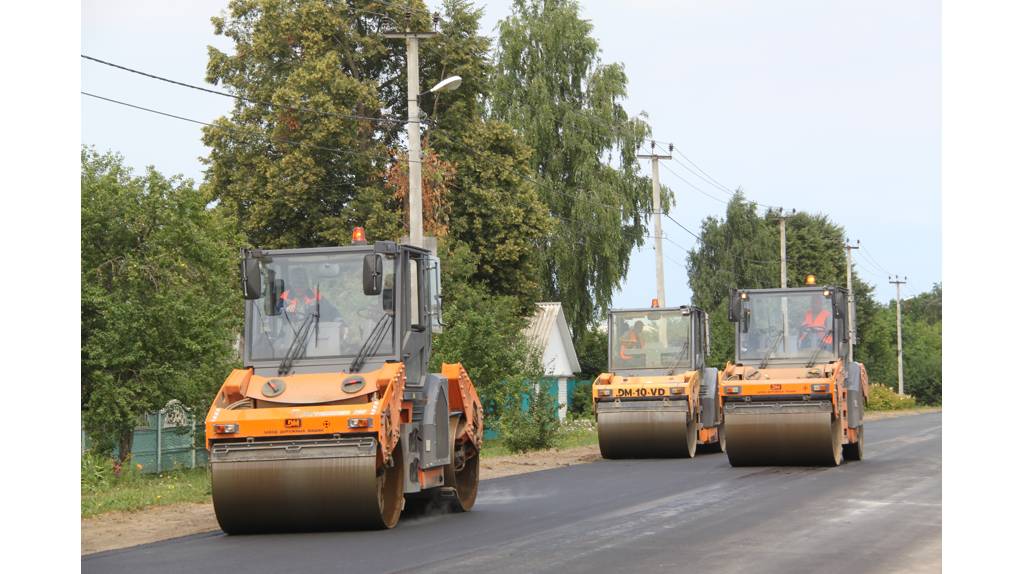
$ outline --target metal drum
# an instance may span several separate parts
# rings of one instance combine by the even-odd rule
[[[728,438],[727,455],[732,466],[765,466],[770,465],[835,466],[842,462],[842,429],[839,419],[833,420],[831,402],[805,402],[772,402],[726,403],[724,420]]]
[[[644,400],[640,401],[624,401],[598,402],[597,407],[598,434],[600,450],[603,457],[612,459],[625,458],[692,457],[696,448],[697,422],[689,420],[687,400]]]
[[[273,532],[389,528],[396,524],[402,508],[402,478],[403,466],[400,451],[396,451],[394,465],[377,470],[377,441],[372,437],[216,444],[211,452],[211,475],[214,509],[219,524],[224,532],[231,534]]]

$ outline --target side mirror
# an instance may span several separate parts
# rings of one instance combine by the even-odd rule
[[[743,333],[747,333],[749,330],[751,314],[751,309],[743,309],[742,312],[741,329]]]
[[[730,298],[728,309],[728,318],[730,322],[736,322],[740,320],[741,307],[741,303],[736,289],[731,289]]]
[[[264,302],[264,313],[268,316],[275,316],[280,314],[279,304],[281,295],[284,290],[284,280],[280,279],[276,279],[276,272],[273,270],[268,270],[267,275],[267,296]]]
[[[382,289],[383,275],[383,257],[379,254],[373,253],[364,256],[363,263],[363,273],[362,278],[364,295],[369,296],[379,295]]]
[[[244,300],[252,300],[259,299],[262,295],[260,269],[259,260],[246,253],[240,265],[241,277],[241,286]]]

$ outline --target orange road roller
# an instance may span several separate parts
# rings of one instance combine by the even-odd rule
[[[706,313],[698,307],[684,307],[612,310],[608,318],[609,372],[598,376],[592,388],[592,398],[597,419],[600,452],[604,458],[693,457],[701,444],[710,450],[725,451],[725,437],[722,426],[717,369],[704,366],[710,343]]]
[[[271,250],[243,250],[241,267],[245,314],[242,358],[244,367],[230,373],[210,407],[206,421],[214,509],[219,525],[228,534],[266,532],[388,528],[395,527],[408,500],[412,504],[436,503],[457,511],[468,511],[475,502],[479,477],[479,456],[484,429],[482,404],[465,369],[459,364],[444,364],[440,373],[430,373],[431,334],[440,330],[440,261],[425,249],[384,241],[368,246],[357,228],[353,246]]]
[[[736,324],[735,361],[727,365],[720,375],[719,390],[724,410],[724,424],[729,438],[728,459],[733,466],[792,465],[837,466],[844,460],[862,460],[864,444],[863,413],[868,391],[867,373],[861,364],[852,361],[852,344],[847,322],[852,306],[846,290],[840,287],[811,285],[800,288],[733,290],[729,306],[729,319]]]

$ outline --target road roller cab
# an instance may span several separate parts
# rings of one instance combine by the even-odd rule
[[[467,511],[475,502],[484,413],[473,385],[461,364],[444,364],[440,373],[430,373],[431,334],[440,330],[440,261],[427,250],[386,241],[367,246],[358,228],[352,246],[302,249],[243,250],[241,267],[245,314],[241,369],[234,370],[227,378],[210,407],[206,422],[214,507],[219,524],[227,533],[391,527],[396,524],[408,498],[418,503],[428,500]]]
[[[719,390],[723,405],[725,428],[729,438],[728,457],[733,466],[788,464],[811,465],[839,465],[843,459],[858,460],[862,457],[863,441],[862,415],[868,388],[866,372],[861,364],[844,359],[851,356],[847,317],[851,308],[846,289],[831,286],[811,286],[783,289],[735,290],[730,294],[729,319],[736,324],[735,361],[728,364],[720,375]]]
[[[720,400],[717,391],[717,370],[705,366],[709,343],[706,313],[698,307],[684,307],[611,310],[608,321],[609,371],[597,377],[591,391],[597,418],[600,450],[604,458],[693,457],[699,444],[724,450],[724,437],[720,432]]]

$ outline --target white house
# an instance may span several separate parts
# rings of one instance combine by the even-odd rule
[[[568,380],[581,370],[561,303],[555,302],[536,303],[537,309],[524,333],[528,342],[541,353],[545,377],[557,379],[557,401],[559,405],[559,419],[564,420],[566,415],[568,400]]]

